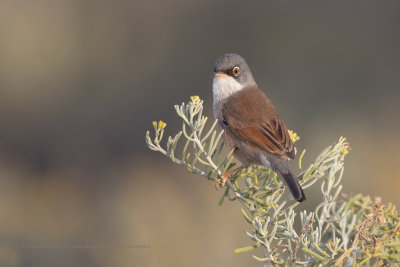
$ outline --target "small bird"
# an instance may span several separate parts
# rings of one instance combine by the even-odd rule
[[[294,198],[300,202],[306,200],[305,194],[297,180],[289,168],[288,159],[294,159],[295,155],[294,146],[287,129],[270,100],[258,87],[246,62],[242,57],[236,54],[225,54],[216,60],[214,69],[213,88],[213,109],[215,118],[218,119],[218,127],[219,131],[224,130],[223,139],[229,149],[235,148],[233,155],[243,164],[241,167],[225,172],[221,178],[223,187],[230,175],[253,164],[262,165],[271,169],[284,181]]]

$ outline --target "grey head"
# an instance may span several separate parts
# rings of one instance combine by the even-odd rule
[[[217,74],[227,75],[231,77],[237,81],[243,88],[249,86],[256,85],[255,81],[249,68],[246,62],[240,55],[236,54],[224,54],[216,60],[214,68],[214,73]]]

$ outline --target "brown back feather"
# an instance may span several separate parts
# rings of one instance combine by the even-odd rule
[[[266,151],[281,158],[294,158],[294,147],[287,129],[270,100],[266,96],[265,94],[256,87],[248,87],[234,94],[227,100],[222,109],[222,115],[229,128],[233,135]]]

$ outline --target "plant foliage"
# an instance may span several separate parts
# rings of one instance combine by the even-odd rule
[[[238,201],[243,205],[241,211],[245,220],[250,226],[250,230],[245,232],[253,243],[249,246],[237,249],[233,253],[248,252],[258,248],[263,250],[263,257],[252,256],[257,260],[269,265],[294,266],[320,266],[324,265],[347,266],[368,265],[372,264],[385,265],[400,263],[400,218],[393,204],[384,205],[380,198],[371,199],[370,197],[359,194],[352,196],[341,194],[345,155],[349,152],[350,148],[345,138],[340,136],[339,140],[330,145],[320,153],[313,163],[301,172],[298,178],[302,188],[317,187],[316,182],[320,180],[321,201],[313,211],[302,211],[298,213],[294,209],[299,203],[294,200],[290,194],[284,194],[285,187],[273,171],[262,166],[254,166],[235,174],[227,181],[225,190],[218,204],[222,205],[225,200]],[[152,150],[160,152],[176,163],[184,166],[191,172],[213,181],[218,185],[220,176],[234,166],[232,152],[226,152],[221,138],[223,133],[216,130],[216,121],[206,130],[207,117],[203,116],[203,101],[197,96],[192,96],[190,102],[175,106],[176,112],[182,120],[182,130],[173,137],[169,137],[165,149],[161,145],[166,124],[162,121],[153,122],[155,133],[154,137],[150,138],[150,131],[146,132],[146,144]],[[184,145],[179,158],[176,156],[179,141]],[[296,231],[294,227],[296,219],[300,221],[301,231]],[[297,134],[290,132],[293,141],[299,140]],[[305,150],[299,156],[299,167],[302,168],[301,163]]]

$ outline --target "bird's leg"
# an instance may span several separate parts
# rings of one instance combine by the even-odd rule
[[[223,174],[222,177],[219,178],[216,184],[216,188],[220,187],[218,186],[224,187],[228,178],[233,174],[244,169],[248,167],[247,165],[243,165],[239,167],[228,171]]]

